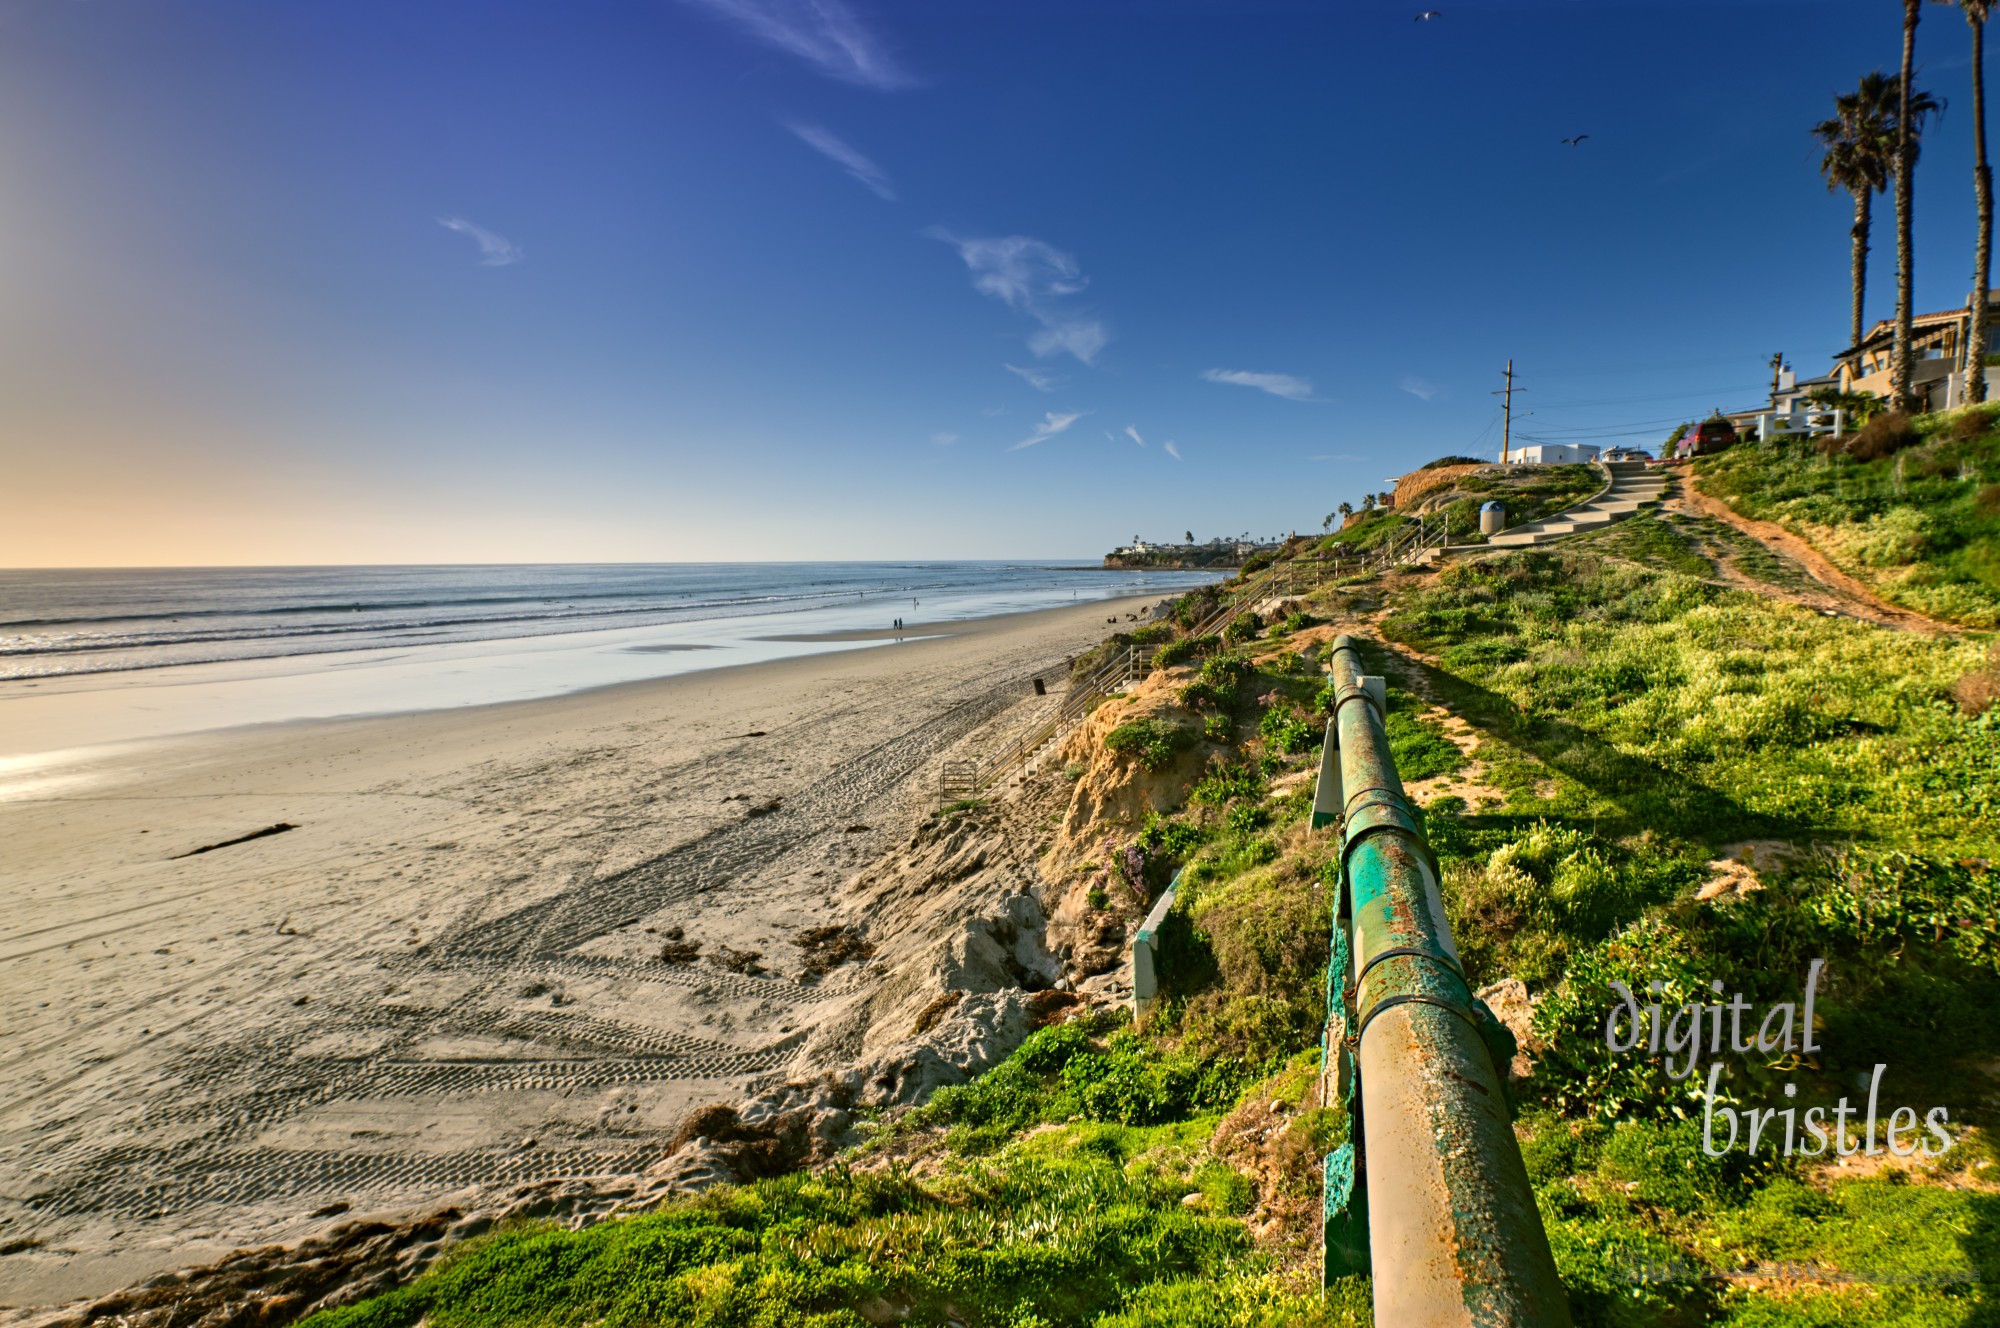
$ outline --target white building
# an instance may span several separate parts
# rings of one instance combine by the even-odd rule
[[[1600,449],[1596,445],[1537,443],[1515,447],[1503,459],[1518,464],[1576,464],[1587,463],[1598,458]]]

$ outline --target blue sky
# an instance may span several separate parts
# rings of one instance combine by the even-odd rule
[[[0,22],[0,466],[0,565],[1091,556],[1129,537],[1316,529],[1328,510],[1437,455],[1495,450],[1500,369],[1511,355],[1535,429],[1663,436],[1674,420],[1755,401],[1772,351],[1815,373],[1846,339],[1849,202],[1822,187],[1807,129],[1862,72],[1899,58],[1897,3],[1458,0],[1424,23],[1415,4],[836,0],[299,0],[7,0]],[[1920,80],[1951,103],[1918,172],[1919,310],[1963,301],[1972,237],[1966,27],[1954,9],[1925,6]],[[1887,201],[1878,210],[1869,317],[1892,312],[1895,250]]]

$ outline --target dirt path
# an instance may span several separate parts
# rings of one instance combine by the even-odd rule
[[[1664,509],[1681,515],[1718,521],[1765,546],[1775,554],[1801,566],[1824,590],[1782,588],[1744,575],[1723,559],[1722,572],[1727,578],[1761,594],[1774,595],[1822,612],[1832,612],[1900,630],[1957,635],[1962,629],[1885,601],[1859,581],[1841,571],[1810,544],[1775,523],[1743,517],[1718,498],[1698,492],[1690,481],[1683,481],[1663,505]]]

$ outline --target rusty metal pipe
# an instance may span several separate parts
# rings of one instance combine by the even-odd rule
[[[1502,1076],[1482,1027],[1482,1011],[1467,983],[1445,918],[1435,861],[1394,768],[1385,733],[1381,683],[1367,678],[1353,638],[1336,638],[1331,663],[1344,807],[1343,878],[1351,920],[1352,1014],[1358,1045],[1361,1132],[1376,1324],[1398,1328],[1568,1328],[1571,1318],[1512,1127]]]

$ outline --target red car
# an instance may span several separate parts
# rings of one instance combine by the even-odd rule
[[[1739,439],[1734,427],[1726,418],[1714,417],[1703,421],[1689,430],[1676,445],[1675,456],[1692,457],[1713,454],[1734,445]]]

